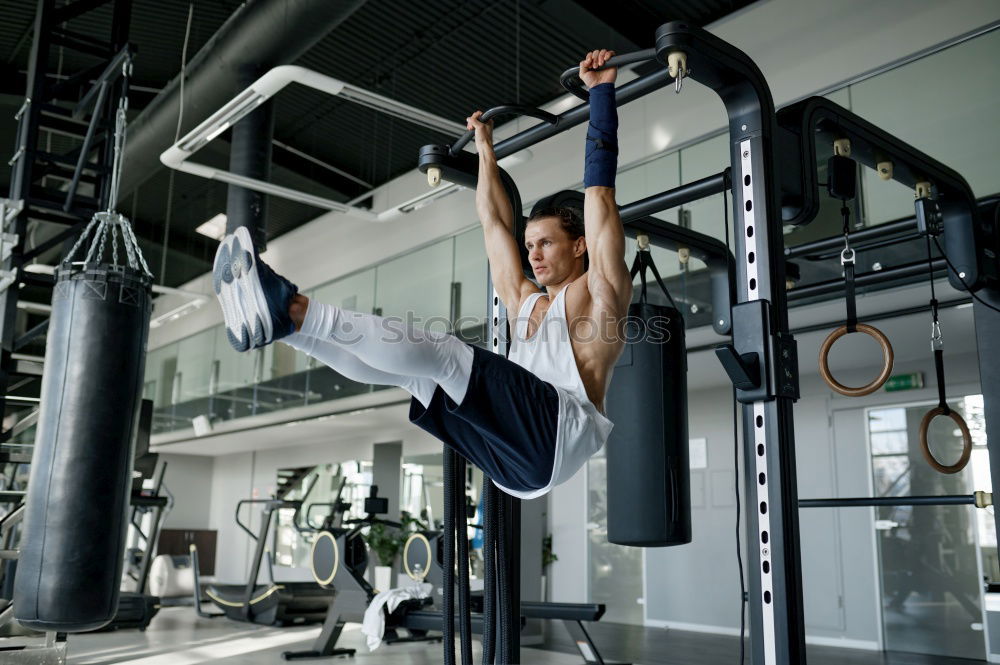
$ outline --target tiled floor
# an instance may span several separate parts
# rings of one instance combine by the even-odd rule
[[[320,627],[271,628],[233,622],[226,619],[201,619],[187,606],[162,609],[146,632],[124,630],[119,632],[70,636],[67,645],[69,665],[198,665],[204,663],[223,665],[275,665],[286,662],[281,657],[282,651],[309,649]],[[606,659],[645,665],[738,665],[738,638],[597,622],[588,626],[594,641]],[[338,645],[358,649],[353,661],[341,659],[332,662],[366,665],[439,665],[442,661],[441,644],[405,644],[385,645],[373,652],[367,650],[358,624],[347,624]],[[809,646],[809,665],[977,665],[985,661],[950,659],[900,653],[885,653]],[[567,633],[559,623],[546,623],[544,641],[536,648],[522,648],[521,661],[524,665],[579,665],[582,661]],[[480,662],[479,644],[474,643],[474,661]],[[0,640],[0,647],[12,640]],[[0,663],[6,662],[1,652]]]
[[[68,642],[68,665],[194,665],[205,663],[216,665],[275,665],[286,662],[280,657],[283,651],[309,649],[320,630],[319,626],[296,628],[271,628],[233,622],[226,619],[199,619],[190,607],[163,608],[146,631],[126,630],[109,633],[70,636]],[[367,665],[439,665],[442,660],[441,644],[406,644],[384,645],[373,652],[367,650],[358,624],[348,624],[341,636],[337,646],[358,649],[353,661],[338,659],[333,662]],[[522,649],[522,664],[569,665],[578,663],[580,659],[573,655],[529,649]],[[480,662],[479,643],[474,643],[474,662]]]

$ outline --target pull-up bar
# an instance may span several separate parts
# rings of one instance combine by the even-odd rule
[[[879,497],[838,498],[799,499],[799,508],[842,507],[902,506],[963,505],[973,505],[980,508],[984,508],[992,504],[992,494],[985,492],[978,492],[968,495],[939,495],[917,496]]]

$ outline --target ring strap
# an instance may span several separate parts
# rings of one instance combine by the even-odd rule
[[[855,295],[855,276],[854,261],[844,263],[845,285],[847,317],[845,324],[849,333],[853,333],[857,331],[857,319]]]
[[[640,297],[640,303],[645,304],[647,300],[647,287],[646,268],[650,269],[657,283],[670,302],[672,307],[679,310],[676,305],[670,293],[662,279],[648,251],[638,250],[629,274],[634,278],[637,273],[640,275],[641,284]]]
[[[943,361],[943,349],[935,349],[934,354],[939,402],[937,406],[943,410],[942,415],[950,415],[951,411],[946,401],[946,394],[945,379]]]
[[[637,252],[630,270],[630,275],[633,280],[637,273],[640,275],[641,282],[640,297],[640,303],[646,303],[647,287],[646,272],[644,258],[645,252],[641,251],[637,251]]]
[[[850,211],[844,200],[841,209],[843,221],[843,233],[845,241],[845,248],[841,255],[845,281],[845,296],[847,315],[845,323],[848,333],[857,333],[857,321],[855,290],[855,268],[854,253],[849,244],[850,224]],[[846,258],[850,250],[850,260]]]
[[[931,298],[929,303],[932,315],[932,337],[931,342],[934,353],[935,367],[939,401],[938,406],[942,411],[942,415],[950,416],[951,411],[946,401],[946,390],[943,360],[943,351],[939,320],[939,304],[936,298],[929,233],[926,237],[928,264],[928,272],[931,294]]]

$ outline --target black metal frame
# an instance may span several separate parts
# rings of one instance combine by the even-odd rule
[[[929,198],[942,218],[944,237],[952,263],[964,274],[963,278],[949,270],[949,280],[954,288],[976,291],[985,286],[1000,287],[1000,267],[975,250],[987,246],[1000,237],[991,220],[981,220],[971,188],[957,172],[844,108],[822,97],[811,97],[778,111],[777,121],[783,129],[785,158],[803,164],[798,188],[785,184],[781,204],[789,223],[798,224],[810,222],[819,210],[819,196],[816,170],[816,142],[850,139],[851,159],[874,170],[882,163],[891,163],[889,177],[913,190],[921,182],[929,183],[933,190]]]
[[[723,174],[678,190],[703,189],[702,197],[721,191],[720,184],[731,186],[736,224],[736,299],[731,322],[736,351],[741,354],[754,353],[764,360],[758,388],[737,392],[744,405],[744,432],[752,433],[745,448],[748,500],[762,508],[747,519],[751,565],[758,573],[750,576],[750,606],[752,645],[755,663],[804,662],[805,652],[797,514],[797,502],[791,404],[797,396],[797,371],[794,341],[788,332],[781,222],[777,209],[775,175],[772,142],[777,131],[773,104],[767,84],[757,66],[738,49],[700,29],[676,21],[660,27],[656,33],[656,58],[665,65],[670,52],[681,51],[699,64],[688,75],[716,91],[725,103],[730,121],[731,181]],[[535,126],[494,146],[498,159],[566,130],[589,117],[589,104],[582,104],[544,124]],[[616,97],[619,106],[665,85],[671,79],[663,69],[618,87]],[[489,282],[492,305],[490,324],[491,350],[506,353],[507,312]],[[636,203],[633,210],[649,215],[660,204],[684,198],[667,193]],[[448,159],[449,151],[421,149],[420,169],[424,171]],[[508,513],[503,526],[508,533],[519,533],[519,523]],[[509,654],[518,654],[516,634],[505,645]],[[665,222],[650,227],[649,231],[662,230],[673,226]],[[516,512],[518,502],[506,496],[503,501]],[[520,585],[508,577],[507,586],[515,589]],[[516,213],[520,202],[512,198]],[[467,167],[447,165],[468,172]]]
[[[949,268],[948,276],[955,287],[979,292],[979,298],[1000,307],[1000,295],[981,286],[996,286],[998,269],[981,253],[985,246],[997,251],[1000,234],[992,220],[980,219],[968,185],[957,173],[862,119],[822,98],[811,98],[776,113],[766,79],[750,58],[733,46],[699,28],[675,21],[656,30],[656,59],[664,65],[673,52],[684,52],[690,67],[686,76],[716,91],[727,110],[731,157],[730,171],[622,207],[623,216],[642,215],[731,188],[735,244],[735,280],[725,290],[734,293],[731,321],[716,321],[732,332],[733,344],[717,350],[733,376],[738,401],[742,404],[745,494],[750,509],[746,522],[752,663],[805,663],[805,653],[798,509],[792,404],[798,397],[798,372],[795,341],[789,329],[785,258],[810,249],[784,250],[782,224],[808,224],[819,210],[815,138],[851,138],[856,160],[872,168],[887,160],[893,162],[892,178],[911,187],[922,181],[932,183],[932,193],[918,204],[918,216],[939,218],[957,273]],[[975,313],[992,473],[1000,478],[1000,373],[988,371],[990,362],[1000,355],[1000,315],[977,300]],[[585,103],[495,145],[498,159],[528,147],[584,121],[590,112]],[[620,106],[668,83],[667,71],[657,71],[619,87],[616,100]],[[489,326],[492,351],[506,352],[507,313],[489,281],[492,312]],[[630,224],[662,239],[678,229],[673,224],[648,219]],[[885,243],[910,239],[911,221],[871,234]],[[927,263],[871,274],[872,281],[927,273]],[[422,149],[420,167],[425,172],[449,152]],[[471,155],[457,154],[466,164],[447,164],[469,185]],[[834,292],[833,284],[819,284],[795,298]],[[776,155],[795,168],[776,169]],[[518,531],[519,523],[507,517],[505,529]],[[942,259],[930,269],[945,269]],[[516,213],[521,202],[512,196]],[[517,588],[516,577],[507,584]]]
[[[777,118],[789,137],[784,143],[785,148],[794,151],[803,167],[798,191],[790,194],[786,183],[784,206],[796,200],[802,204],[797,221],[809,221],[818,209],[818,188],[816,174],[816,140],[850,139],[852,159],[874,170],[880,162],[891,162],[891,179],[914,189],[918,183],[930,184],[930,192],[915,202],[917,230],[933,216],[944,237],[945,256],[932,261],[931,271],[946,270],[949,281],[956,290],[971,292],[974,299],[974,321],[991,473],[1000,475],[1000,376],[994,369],[1000,353],[1000,262],[996,257],[1000,249],[1000,227],[997,223],[1000,207],[994,195],[977,202],[966,180],[952,169],[847,110],[823,98],[812,97],[778,111]],[[895,268],[897,277],[925,274],[928,269],[925,261]],[[816,295],[832,290],[832,284],[827,283],[794,290]],[[867,275],[870,281],[881,281],[888,278],[884,271]],[[904,229],[902,220],[887,230],[890,234]],[[1000,515],[994,514],[995,525],[1000,529]],[[988,573],[994,580],[1000,572],[995,570]],[[786,154],[785,159],[794,159],[794,155]]]
[[[734,261],[724,243],[715,238],[654,217],[658,213],[726,191],[731,185],[728,168],[722,172],[619,207],[619,213],[627,235],[633,237],[643,233],[657,240],[656,245],[671,250],[688,249],[691,256],[704,262],[709,271],[713,317],[712,326],[716,333],[727,334],[731,331],[730,306],[734,299],[733,280]],[[583,209],[584,195],[576,190],[563,190],[536,203],[535,209],[546,206],[568,206]]]
[[[756,386],[737,390],[737,398],[742,404],[744,443],[744,481],[748,510],[746,522],[747,538],[751,656],[754,663],[805,663],[801,570],[798,533],[796,473],[791,406],[798,393],[795,344],[788,327],[782,224],[778,205],[774,147],[777,132],[772,96],[762,73],[750,59],[738,49],[703,30],[675,21],[656,30],[658,59],[665,63],[670,52],[685,52],[690,68],[689,77],[715,91],[724,103],[729,120],[736,269],[736,303],[733,307],[732,333],[734,353],[742,357],[752,354],[760,363]]]
[[[869,271],[857,274],[854,281],[856,287],[862,287],[878,284],[883,284],[897,280],[905,280],[924,275],[928,273],[928,262],[924,260],[918,260],[913,262],[876,271]],[[828,280],[794,288],[788,292],[788,301],[794,301],[834,293],[842,293],[844,289],[844,278],[834,278]],[[931,268],[935,273],[942,272],[947,268],[945,259],[941,258],[931,260]],[[841,247],[844,239],[840,238]]]
[[[851,232],[852,247],[858,251],[866,249],[865,242],[901,242],[912,238],[909,234],[917,230],[917,223],[913,217]],[[786,247],[784,252],[787,259],[802,257],[812,260],[816,260],[838,256],[843,247],[843,237],[837,236],[805,243],[792,247]]]

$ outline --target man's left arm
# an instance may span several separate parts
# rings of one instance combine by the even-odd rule
[[[624,258],[625,250],[625,235],[612,188],[601,186],[586,187],[584,209],[585,231],[590,263],[588,271],[588,289],[596,302],[606,306],[614,304],[614,309],[624,314],[633,296],[632,279]]]
[[[590,122],[588,126],[584,175],[585,195],[584,211],[585,233],[590,261],[588,273],[588,287],[594,301],[624,314],[632,297],[632,280],[624,260],[625,236],[614,194],[618,152],[618,123],[614,84],[617,69],[609,68],[598,71],[613,54],[610,50],[592,51],[580,64],[580,77],[590,89]]]

